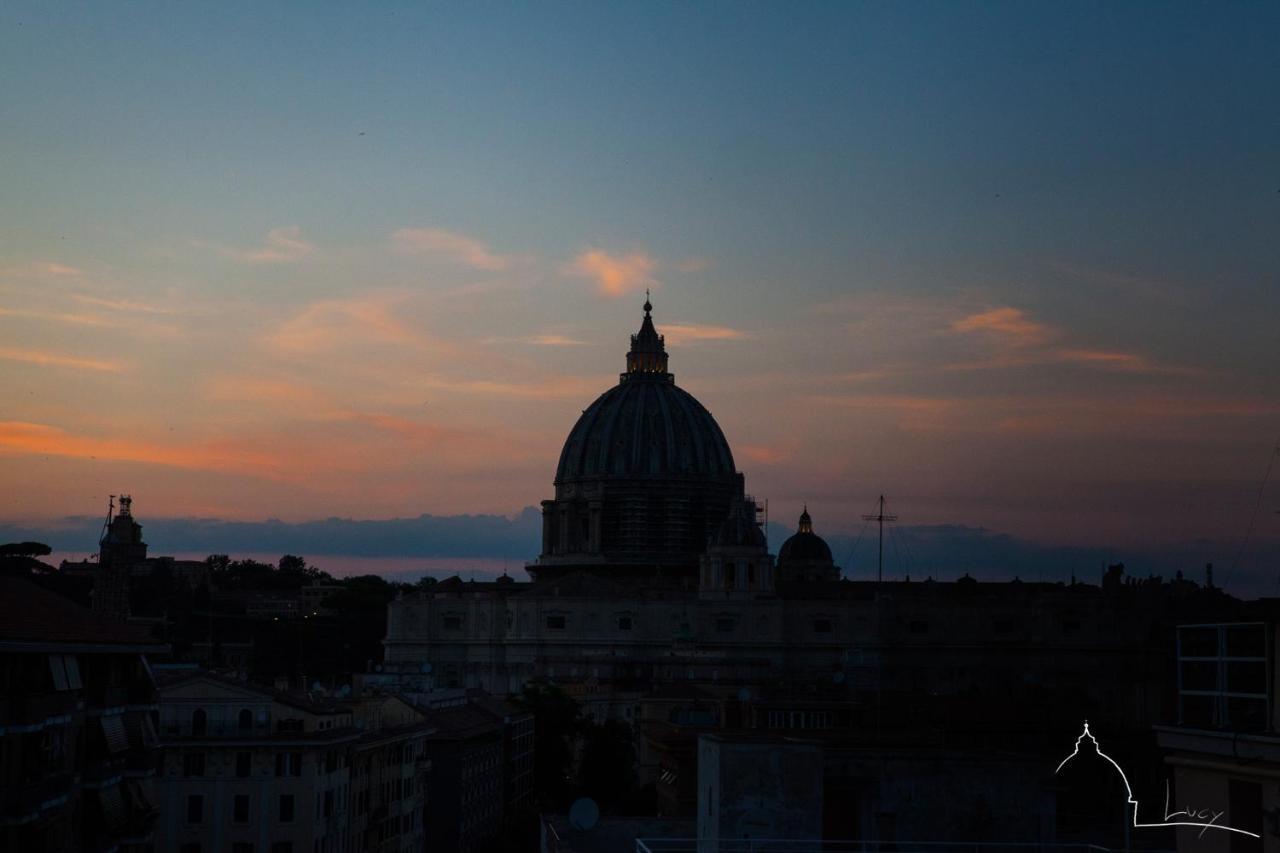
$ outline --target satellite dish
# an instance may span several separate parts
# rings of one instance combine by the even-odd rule
[[[423,662],[420,667],[420,672],[423,674],[428,674],[432,672],[432,665],[428,662]]]
[[[595,826],[599,818],[599,807],[592,798],[580,798],[573,803],[569,812],[570,825],[579,830],[588,830]]]

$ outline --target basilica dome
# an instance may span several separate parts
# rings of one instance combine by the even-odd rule
[[[727,440],[710,412],[692,395],[675,385],[670,374],[624,374],[624,381],[602,394],[583,412],[564,443],[556,473],[555,483],[584,479],[651,477],[731,478],[736,470]]]
[[[725,436],[710,412],[693,396],[676,385],[668,366],[665,342],[654,326],[651,304],[646,299],[642,326],[632,337],[620,383],[604,392],[581,413],[564,443],[555,474],[555,500],[543,502],[544,518],[543,550],[536,565],[541,569],[554,565],[614,565],[677,566],[694,571],[711,534],[728,515],[731,501],[742,496],[742,482]]]

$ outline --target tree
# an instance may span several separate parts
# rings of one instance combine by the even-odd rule
[[[534,755],[535,786],[545,807],[559,811],[567,809],[573,794],[572,775],[575,743],[583,728],[580,717],[581,707],[574,699],[555,686],[526,685],[516,703],[533,712],[535,732]]]
[[[290,554],[286,554],[281,556],[278,562],[278,570],[283,573],[287,573],[306,574],[308,567],[306,562],[303,557]]]
[[[0,545],[0,557],[33,557],[47,556],[52,553],[51,547],[44,543],[28,541]]]
[[[633,791],[636,779],[636,753],[631,726],[610,718],[602,723],[589,725],[585,732],[580,772],[583,795],[594,798],[602,809],[617,806]]]
[[[51,547],[43,543],[27,541],[0,545],[0,573],[11,575],[28,576],[35,574],[47,574],[53,572],[53,567],[40,561],[37,557],[49,555],[52,551]]]

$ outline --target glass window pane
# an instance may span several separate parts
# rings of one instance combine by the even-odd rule
[[[1181,661],[1182,683],[1180,687],[1184,690],[1217,690],[1218,665],[1217,661]]]
[[[1182,724],[1187,725],[1208,728],[1215,726],[1214,709],[1217,701],[1216,697],[1204,696],[1182,696]]]
[[[1240,731],[1263,731],[1266,727],[1266,701],[1261,699],[1251,699],[1229,698],[1225,701],[1227,705],[1227,719],[1224,725],[1232,729]]]
[[[1218,632],[1217,628],[1210,627],[1208,628],[1180,628],[1181,655],[1185,657],[1218,657]]]
[[[1263,625],[1254,626],[1234,626],[1226,628],[1226,655],[1233,657],[1266,657],[1265,629]]]
[[[1265,694],[1267,678],[1266,664],[1262,662],[1248,662],[1230,661],[1226,663],[1227,679],[1227,693],[1246,693]]]

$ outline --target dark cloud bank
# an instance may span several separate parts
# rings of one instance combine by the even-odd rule
[[[1237,595],[1247,597],[1280,595],[1280,542],[1257,540],[1241,551],[1240,543],[1205,540],[1127,548],[1051,546],[980,528],[955,525],[898,526],[885,532],[885,578],[953,580],[967,573],[981,580],[1003,580],[1018,577],[1027,581],[1067,581],[1074,575],[1081,581],[1097,583],[1107,563],[1124,562],[1129,574],[1173,576],[1176,571],[1203,583],[1205,563],[1215,563],[1215,582]],[[152,553],[298,553],[321,565],[324,555],[377,558],[482,558],[522,562],[537,555],[541,534],[541,513],[532,506],[515,516],[489,515],[435,516],[381,520],[328,519],[297,523],[277,521],[245,522],[184,518],[140,518]],[[50,525],[29,527],[0,524],[0,541],[37,540],[49,544],[55,551],[80,552],[94,551],[102,522],[101,518],[71,517]],[[850,577],[872,579],[876,570],[875,529],[867,529],[859,536],[827,535],[836,561]],[[770,547],[774,552],[792,531],[782,524],[769,524]]]

